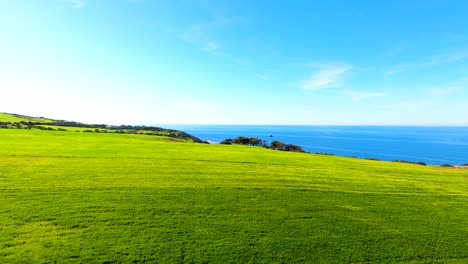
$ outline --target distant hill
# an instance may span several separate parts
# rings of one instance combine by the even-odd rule
[[[0,113],[0,128],[32,129],[66,131],[102,133],[138,134],[142,134],[152,136],[165,136],[179,139],[192,141],[198,143],[208,143],[198,138],[183,131],[152,126],[143,126],[121,125],[118,126],[102,124],[87,124],[74,121],[58,120],[41,117],[33,117],[24,115],[9,113]]]
[[[42,117],[34,117],[23,115],[7,113],[1,113],[0,111],[0,122],[10,122],[14,123],[23,122],[33,122],[50,123],[55,121],[56,120],[49,119]]]

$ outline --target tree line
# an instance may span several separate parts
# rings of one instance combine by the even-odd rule
[[[3,122],[0,121],[0,128],[32,129],[48,130],[55,131],[66,131],[66,129],[60,128],[55,129],[49,126],[80,128],[88,128],[82,132],[111,133],[143,134],[150,135],[166,136],[181,139],[189,139],[197,143],[209,143],[183,131],[152,126],[142,126],[122,125],[114,126],[116,125],[94,124],[86,124],[78,122],[58,120],[55,120],[51,122],[35,122],[31,121],[9,122],[11,121]]]
[[[224,140],[219,144],[234,145],[239,145],[258,146],[267,148],[275,150],[286,151],[301,152],[305,152],[302,148],[301,146],[293,144],[288,144],[277,140],[273,141],[269,144],[264,140],[257,138],[252,138],[240,136],[234,139],[230,139],[230,138]]]

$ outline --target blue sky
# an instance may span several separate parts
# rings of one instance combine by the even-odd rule
[[[161,1],[139,0],[0,0],[0,111],[96,123],[127,124],[270,124],[317,125],[468,125],[468,1],[262,1]]]

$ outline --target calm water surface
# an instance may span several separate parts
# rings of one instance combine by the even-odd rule
[[[215,144],[227,138],[234,138],[238,136],[255,137],[270,141],[277,140],[302,146],[307,151],[332,153],[338,155],[376,158],[383,160],[396,160],[421,161],[430,164],[463,164],[468,163],[468,127],[388,127],[354,126],[264,126],[212,125],[170,125],[171,128],[179,129]]]

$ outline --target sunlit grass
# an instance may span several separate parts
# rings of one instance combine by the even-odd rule
[[[39,122],[48,123],[52,122],[52,120],[44,118],[38,117],[31,117],[16,115],[12,114],[0,113],[0,122]]]
[[[176,263],[185,262],[272,263],[317,262],[336,263],[397,262],[420,263],[467,263],[468,257],[468,170],[444,168],[267,150],[258,147],[212,145],[178,142],[166,137],[139,135],[4,129],[0,129],[0,263],[105,263]]]

